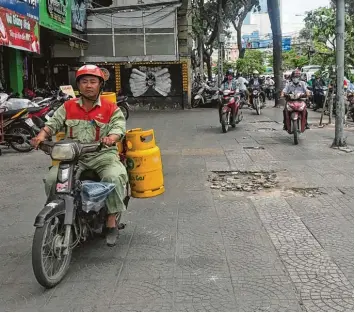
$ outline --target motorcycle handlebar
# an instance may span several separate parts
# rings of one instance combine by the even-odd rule
[[[79,153],[80,155],[88,153],[97,152],[101,150],[103,148],[104,144],[101,142],[96,142],[94,143],[89,143],[85,144],[77,143],[79,149]],[[54,146],[61,142],[56,142],[45,140],[38,145],[38,148],[45,152],[45,153],[50,154]]]

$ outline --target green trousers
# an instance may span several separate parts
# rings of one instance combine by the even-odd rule
[[[126,207],[123,201],[126,195],[126,185],[128,181],[127,171],[123,164],[120,161],[119,156],[111,151],[107,151],[106,153],[94,155],[84,158],[79,161],[79,165],[81,169],[92,170],[98,174],[102,181],[113,183],[117,186],[109,195],[106,201],[107,208],[109,214],[120,213],[126,210]],[[47,197],[49,196],[51,189],[57,178],[58,168],[59,167],[53,166],[47,175],[45,181],[45,190]]]

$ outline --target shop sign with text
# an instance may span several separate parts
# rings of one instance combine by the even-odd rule
[[[37,21],[39,20],[39,0],[0,0],[0,7],[6,8],[17,13],[29,18],[33,19]]]
[[[71,1],[65,0],[40,0],[40,25],[55,31],[61,33],[68,35],[71,35],[71,4],[70,6]]]
[[[13,11],[0,7],[0,45],[8,46],[14,48],[31,52],[40,53],[39,36],[39,28],[38,24],[35,20],[28,18]]]
[[[72,0],[71,8],[72,14],[72,28],[81,32],[85,31],[86,27],[86,23],[87,19],[86,20],[87,15],[86,11],[87,7],[87,0]]]

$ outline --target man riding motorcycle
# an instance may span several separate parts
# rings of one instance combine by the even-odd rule
[[[301,76],[301,72],[297,70],[292,72],[291,77],[291,82],[287,84],[281,93],[281,97],[284,97],[285,94],[295,93],[296,94],[304,94],[308,96],[311,94],[308,90],[305,82],[300,80]],[[286,112],[287,108],[286,107],[287,103],[286,102],[283,112],[283,120],[284,128],[282,129],[286,130]],[[309,129],[308,118],[308,113],[306,110],[306,129]]]
[[[270,87],[275,85],[275,82],[269,77],[271,76],[266,76],[265,83],[266,93],[267,97],[271,91],[270,88]]]
[[[221,87],[222,91],[227,90],[236,91],[238,86],[237,87],[237,82],[234,78],[233,76],[233,72],[230,70],[229,69],[226,73],[226,79],[223,80],[220,89]],[[221,102],[218,109],[219,111],[219,117],[221,121],[221,110],[223,105]]]
[[[239,88],[240,92],[243,92],[246,100],[248,102],[249,97],[249,93],[247,88],[248,82],[239,72],[237,75],[237,80],[236,80],[238,88]]]
[[[76,82],[80,93],[80,97],[65,102],[54,114],[37,136],[32,139],[32,143],[37,149],[39,144],[48,138],[54,135],[64,127],[66,134],[66,138],[72,138],[84,143],[101,141],[106,147],[99,152],[89,154],[85,154],[79,162],[79,166],[83,168],[95,171],[103,181],[115,184],[115,189],[108,197],[106,203],[108,211],[107,220],[107,234],[106,241],[108,246],[114,246],[118,236],[118,226],[116,220],[116,216],[126,210],[125,205],[123,201],[126,195],[126,185],[128,181],[127,172],[117,153],[116,143],[121,141],[126,131],[126,122],[123,114],[116,104],[104,99],[100,99],[100,94],[102,90],[104,82],[104,75],[100,69],[94,65],[84,65],[77,70],[76,75]],[[48,198],[50,196],[52,188],[54,188],[58,170],[58,166],[53,166],[50,170],[45,181],[45,191]]]
[[[259,76],[259,72],[256,70],[254,70],[253,73],[253,77],[249,82],[249,87],[252,91],[253,88],[255,88],[259,89],[260,96],[262,97],[263,106],[265,106],[265,100],[266,96],[261,87],[262,87],[263,82],[261,78]],[[253,102],[252,97],[252,92],[250,92],[250,101],[248,102],[252,103]]]

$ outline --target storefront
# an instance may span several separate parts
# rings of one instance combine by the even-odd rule
[[[25,62],[26,52],[40,54],[39,27],[38,23],[39,17],[39,6],[35,0],[31,5],[27,2],[16,1],[0,0],[0,44],[2,47],[0,61],[2,60],[0,67],[2,85],[6,85],[6,89],[10,89],[21,94],[24,86],[24,81],[27,79],[26,66]]]
[[[43,82],[48,82],[52,88],[58,88],[59,85],[68,84],[69,78],[69,64],[77,65],[79,59],[82,54],[82,50],[87,46],[87,42],[84,36],[84,32],[86,28],[86,1],[77,0],[63,1],[58,7],[58,1],[50,0],[44,0],[40,2],[40,19],[42,44],[42,58],[34,61],[38,70],[36,74],[37,82],[40,87]],[[58,63],[64,63],[64,66],[57,66]]]

